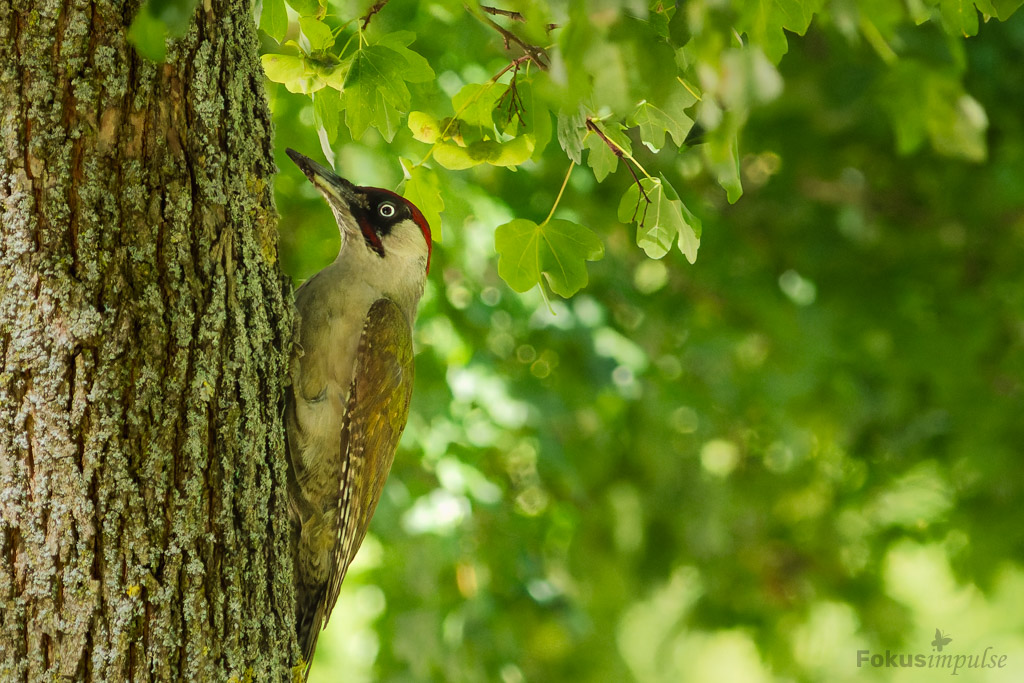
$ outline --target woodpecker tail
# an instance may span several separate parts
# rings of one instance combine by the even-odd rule
[[[320,587],[307,592],[300,590],[297,599],[296,626],[298,643],[301,649],[305,668],[303,680],[308,678],[318,638],[324,623],[325,587]]]

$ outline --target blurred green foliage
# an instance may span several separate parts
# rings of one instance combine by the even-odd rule
[[[417,383],[409,426],[369,537],[347,580],[312,669],[314,681],[931,681],[948,671],[857,666],[857,650],[932,654],[935,628],[952,638],[944,653],[979,654],[987,647],[1008,656],[1005,667],[960,671],[958,681],[1009,681],[1024,678],[1024,532],[1021,527],[1024,427],[1024,88],[1024,13],[1010,15],[1020,2],[871,1],[686,2],[677,8],[643,2],[509,3],[528,20],[522,24],[448,1],[388,3],[359,31],[368,2],[297,5],[263,0],[266,54],[298,57],[303,79],[267,85],[275,118],[283,267],[301,281],[334,258],[338,235],[327,207],[282,153],[286,145],[313,154],[320,139],[342,173],[360,184],[397,188],[410,168],[418,199],[445,223],[417,326]],[[550,68],[522,81],[526,121],[501,133],[494,97],[463,109],[462,143],[506,143],[525,131],[535,137],[517,172],[489,162],[451,171],[427,154],[466,97],[524,53],[485,22],[487,18],[545,49]],[[555,206],[554,218],[594,233],[604,245],[604,260],[586,263],[585,288],[569,299],[513,291],[502,279],[494,241],[533,235]],[[334,71],[358,45],[407,48],[426,61],[370,53],[399,95],[381,93],[376,110],[341,110],[347,79]],[[585,123],[589,116],[649,173],[650,223],[638,228],[625,194],[640,195],[632,172]],[[315,42],[349,49],[306,69]],[[302,11],[330,28],[330,37],[302,23]],[[707,132],[686,143],[693,120]],[[574,169],[560,194],[570,160],[592,167]],[[675,201],[680,215],[656,220]]]

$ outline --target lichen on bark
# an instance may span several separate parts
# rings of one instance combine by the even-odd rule
[[[127,25],[139,5],[105,0],[5,0],[0,3],[0,566],[0,680],[228,680],[280,680],[296,662],[281,410],[293,326],[289,286],[277,267],[270,127],[249,3],[217,0],[201,3],[188,35],[169,44],[165,64],[146,62],[126,42]]]

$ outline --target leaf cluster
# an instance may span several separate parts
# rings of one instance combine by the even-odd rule
[[[776,67],[788,51],[788,35],[806,33],[815,16],[853,26],[893,68],[876,86],[902,152],[911,153],[927,141],[942,154],[976,160],[985,158],[985,113],[962,86],[962,67],[933,68],[904,38],[909,24],[930,22],[957,37],[976,34],[979,15],[1004,19],[1021,3],[932,1],[903,8],[885,2],[827,8],[822,0],[677,4],[654,0],[645,5],[597,9],[579,1],[562,4],[524,3],[505,8],[451,2],[434,5],[444,34],[458,40],[421,35],[391,26],[393,7],[378,2],[361,16],[351,5],[336,9],[324,0],[264,0],[258,25],[274,41],[262,59],[268,78],[293,93],[308,96],[324,153],[332,163],[341,140],[361,141],[371,129],[388,143],[399,142],[407,195],[423,202],[438,235],[445,206],[452,203],[453,173],[490,168],[535,168],[555,162],[548,143],[556,141],[569,164],[562,190],[574,165],[588,166],[598,184],[610,182],[621,198],[618,220],[633,227],[636,243],[651,258],[663,258],[675,244],[692,264],[700,244],[702,207],[687,186],[696,173],[704,172],[724,189],[728,202],[736,202],[743,193],[740,137],[752,111],[778,98],[783,84]],[[501,275],[516,291],[555,278],[546,264],[513,272],[510,267],[528,246],[509,238],[513,234],[529,241],[529,232],[505,227],[495,233]],[[581,267],[596,256],[577,240],[548,242],[554,262]],[[575,222],[579,230],[606,235],[611,226],[586,226],[573,220],[571,205],[561,211],[560,220]],[[574,278],[553,291],[571,297],[586,279]],[[460,41],[490,50],[487,60],[460,49]],[[442,74],[422,54],[445,50]],[[625,169],[632,181],[626,188],[610,178]],[[556,214],[564,194],[560,191],[548,208],[549,219]],[[672,162],[681,154],[690,160],[684,168]],[[335,9],[353,13],[338,22]],[[488,79],[486,68],[500,63]]]

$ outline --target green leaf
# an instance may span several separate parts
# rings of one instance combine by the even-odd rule
[[[535,160],[539,160],[551,139],[552,133],[551,114],[547,108],[538,103],[533,110],[532,121],[528,126],[535,140],[534,149],[531,158]]]
[[[588,278],[585,262],[599,260],[604,256],[604,245],[594,232],[583,226],[569,221],[556,219],[540,225],[525,219],[515,219],[498,227],[495,232],[495,247],[499,256],[498,273],[514,291],[524,292],[541,283],[542,273],[552,290],[564,298],[570,297],[587,284]]]
[[[892,40],[898,27],[911,18],[908,14],[905,3],[888,0],[858,0],[858,3],[832,7],[833,19],[837,24],[844,22],[853,22],[862,24],[862,34],[869,38],[870,43],[877,43],[877,39],[873,34],[875,30],[887,42]],[[917,8],[924,8],[919,2]]]
[[[304,59],[300,56],[277,54],[266,54],[260,58],[267,76],[271,81],[284,84],[305,76],[306,68]]]
[[[439,180],[436,171],[420,166],[413,166],[412,162],[402,159],[401,163],[408,177],[403,188],[403,196],[419,208],[430,226],[433,240],[440,242],[442,238],[442,228],[441,213],[444,209],[444,202],[441,196]]]
[[[344,89],[344,83],[348,75],[352,60],[351,58],[347,58],[341,62],[336,64],[317,64],[315,70],[317,77],[323,81],[325,85],[339,92]]]
[[[598,182],[602,182],[609,174],[615,170],[619,158],[613,150],[600,135],[591,131],[585,140],[585,145],[589,152],[587,160]],[[620,124],[614,123],[600,124],[605,135],[626,154],[631,154],[631,143],[624,133],[624,129]]]
[[[386,141],[390,143],[401,127],[401,112],[386,98],[382,92],[378,91],[376,98],[376,103],[377,117],[373,124],[378,130]]]
[[[401,113],[382,91],[378,90],[370,92],[356,88],[347,88],[342,94],[342,105],[346,113],[346,122],[354,139],[361,137],[371,125],[378,130],[389,143],[400,128],[401,120]]]
[[[440,138],[442,127],[440,123],[432,116],[424,112],[416,111],[411,111],[408,117],[407,124],[413,135],[414,139],[428,144],[432,144]]]
[[[560,111],[557,116],[556,132],[559,143],[571,160],[578,164],[582,164],[583,141],[586,134],[585,122],[586,116],[582,106],[571,112]]]
[[[324,88],[312,94],[314,117],[314,124],[325,131],[329,142],[333,143],[337,138],[338,128],[340,122],[341,96],[339,92],[330,88]]]
[[[534,144],[531,158],[538,160],[552,137],[551,113],[540,97],[536,94],[532,82],[518,77],[514,97],[510,86],[498,86],[504,89],[495,107],[495,118],[502,133],[513,136],[528,134],[532,136]]]
[[[597,136],[593,134],[585,139],[585,146],[589,151],[587,162],[592,169],[595,177],[598,182],[602,182],[610,173],[614,171],[618,162],[618,158],[605,142]]]
[[[687,135],[694,122],[680,110],[665,111],[646,101],[640,104],[629,120],[630,124],[639,127],[642,142],[654,152],[658,152],[664,144],[666,133],[670,135],[678,147],[683,145]]]
[[[300,28],[302,33],[308,40],[311,52],[315,52],[327,50],[334,45],[335,39],[330,27],[313,17],[307,16],[301,16],[299,19]]]
[[[628,89],[626,98],[619,103],[609,100],[600,99],[606,77],[603,68],[595,72],[595,102],[600,106],[609,106],[621,119],[629,115],[640,100],[646,100],[662,106],[671,88],[676,85],[674,64],[675,52],[664,36],[657,33],[656,27],[650,23],[625,14],[609,31],[609,35],[616,43],[624,71],[623,81]],[[663,3],[661,7],[674,3]]]
[[[966,37],[977,35],[979,24],[978,11],[973,0],[941,0],[940,9],[943,24],[950,33]]]
[[[996,12],[996,17],[1004,22],[1019,8],[1024,4],[1024,0],[991,0],[991,3]]]
[[[309,69],[305,58],[293,55],[275,54],[267,54],[260,58],[267,76],[271,81],[284,84],[289,91],[295,93],[312,93],[324,87],[325,83],[315,72]]]
[[[686,18],[685,6],[677,6],[668,24],[668,36],[671,43],[676,46],[683,46],[690,40],[691,36],[689,23]]]
[[[148,5],[142,5],[128,30],[128,40],[142,56],[152,61],[160,63],[164,61],[166,53],[167,26],[163,22],[150,14]]]
[[[557,39],[559,47],[558,55],[563,59],[564,76],[560,80],[563,90],[564,106],[571,107],[576,106],[590,95],[593,89],[593,79],[585,62],[586,55],[594,46],[597,40],[598,32],[591,22],[584,2],[574,2],[569,5],[570,19],[558,33]]]
[[[594,102],[601,106],[609,107],[615,114],[625,115],[633,101],[631,97],[631,88],[634,84],[631,71],[633,56],[628,52],[627,45],[600,40],[589,49],[584,60],[584,67],[591,76]],[[647,82],[643,87],[650,87],[651,83]]]
[[[670,250],[677,233],[672,226],[667,225],[663,216],[664,208],[662,204],[666,202],[660,181],[656,179],[644,178],[641,181],[646,199],[642,198],[638,185],[634,182],[622,196],[617,213],[619,221],[625,223],[635,223],[637,227],[637,243],[647,254],[650,258],[660,259]]]
[[[664,178],[644,178],[640,180],[648,200],[643,199],[636,183],[632,184],[621,199],[618,210],[619,221],[626,223],[637,223],[637,243],[651,259],[660,259],[669,251],[677,238],[680,250],[691,264],[695,262],[702,228],[700,221],[685,207],[675,191]]]
[[[486,163],[496,166],[513,167],[523,163],[531,157],[535,143],[533,135],[522,135],[506,143],[501,143],[491,140],[480,140],[464,146],[453,143],[445,143],[435,146],[433,155],[438,164],[450,170],[462,170]]]
[[[932,145],[939,153],[949,157],[956,157],[975,162],[983,162],[987,157],[986,131],[988,127],[988,118],[984,108],[976,99],[965,93],[960,93],[953,101],[944,103],[944,107],[936,112],[936,116],[929,122],[928,129]]]
[[[897,63],[882,82],[879,93],[883,110],[887,113],[896,134],[897,148],[902,155],[916,151],[926,139],[930,141],[933,148],[942,155],[978,162],[987,158],[986,132],[988,121],[984,108],[973,98],[965,93],[959,78],[952,73],[935,70],[926,64],[910,59]]]
[[[717,181],[722,188],[726,190],[728,202],[731,204],[737,202],[743,192],[739,161],[739,153],[738,132],[736,132],[737,122],[727,118],[725,122],[716,129],[708,134],[705,144],[701,146],[708,166],[711,171],[715,173]]]
[[[263,0],[259,23],[259,28],[264,31],[273,38],[280,43],[283,39],[287,31],[288,25],[288,18],[284,0]]]
[[[493,128],[494,109],[503,92],[503,88],[492,83],[478,84],[472,83],[464,86],[452,98],[452,106],[459,120],[469,125],[489,129]]]
[[[488,163],[496,166],[509,167],[515,167],[527,161],[531,156],[535,147],[535,139],[533,135],[525,134],[519,136],[508,142],[499,145],[498,154],[492,158],[488,159]]]
[[[322,127],[317,129],[318,140],[325,158],[329,167],[334,167],[336,158],[332,143],[328,138],[326,130]]]
[[[660,38],[669,38],[669,19],[666,8],[662,5],[654,6],[648,17],[648,21],[651,27]]]
[[[415,83],[432,81],[435,75],[428,61],[418,53],[407,48],[415,40],[417,35],[410,31],[401,30],[387,34],[380,39],[377,44],[388,48],[400,54],[406,61],[405,67],[402,71],[402,76],[405,81]]]
[[[321,20],[326,14],[326,0],[286,0],[287,4],[293,8],[300,16],[314,17]]]
[[[449,170],[464,170],[485,163],[488,157],[492,152],[492,148],[500,144],[492,141],[482,141],[474,144],[473,149],[461,146],[454,143],[443,143],[434,147],[433,158],[441,166]]]
[[[680,228],[678,234],[678,246],[680,250],[691,264],[695,263],[702,233],[702,221],[692,213],[682,201],[675,189],[662,173],[660,178],[665,196],[671,202],[674,207],[679,209],[683,223],[686,229]]]
[[[354,139],[360,138],[370,126],[377,128],[387,141],[391,141],[399,129],[402,114],[409,110],[411,95],[406,83],[433,79],[433,71],[422,57],[406,47],[416,38],[414,33],[407,31],[399,31],[386,36],[377,44],[364,47],[351,56],[351,64],[347,69],[343,85],[343,103],[346,113],[346,122]]]
[[[788,50],[788,42],[785,34],[786,30],[802,35],[806,32],[814,15],[822,6],[824,0],[745,0],[738,10],[739,16],[737,30],[745,32],[753,43],[761,46],[773,64],[778,64],[782,57]]]
[[[354,139],[359,139],[371,124],[387,136],[393,137],[401,112],[409,109],[410,93],[401,74],[407,65],[405,58],[390,48],[380,45],[372,45],[359,50],[354,56],[344,83],[344,105],[346,113],[346,122]]]
[[[535,91],[531,83],[526,83],[519,86],[520,95],[525,111],[521,113],[526,124],[522,132],[532,134],[535,142],[532,158],[538,160],[550,141],[552,136],[551,112]]]

